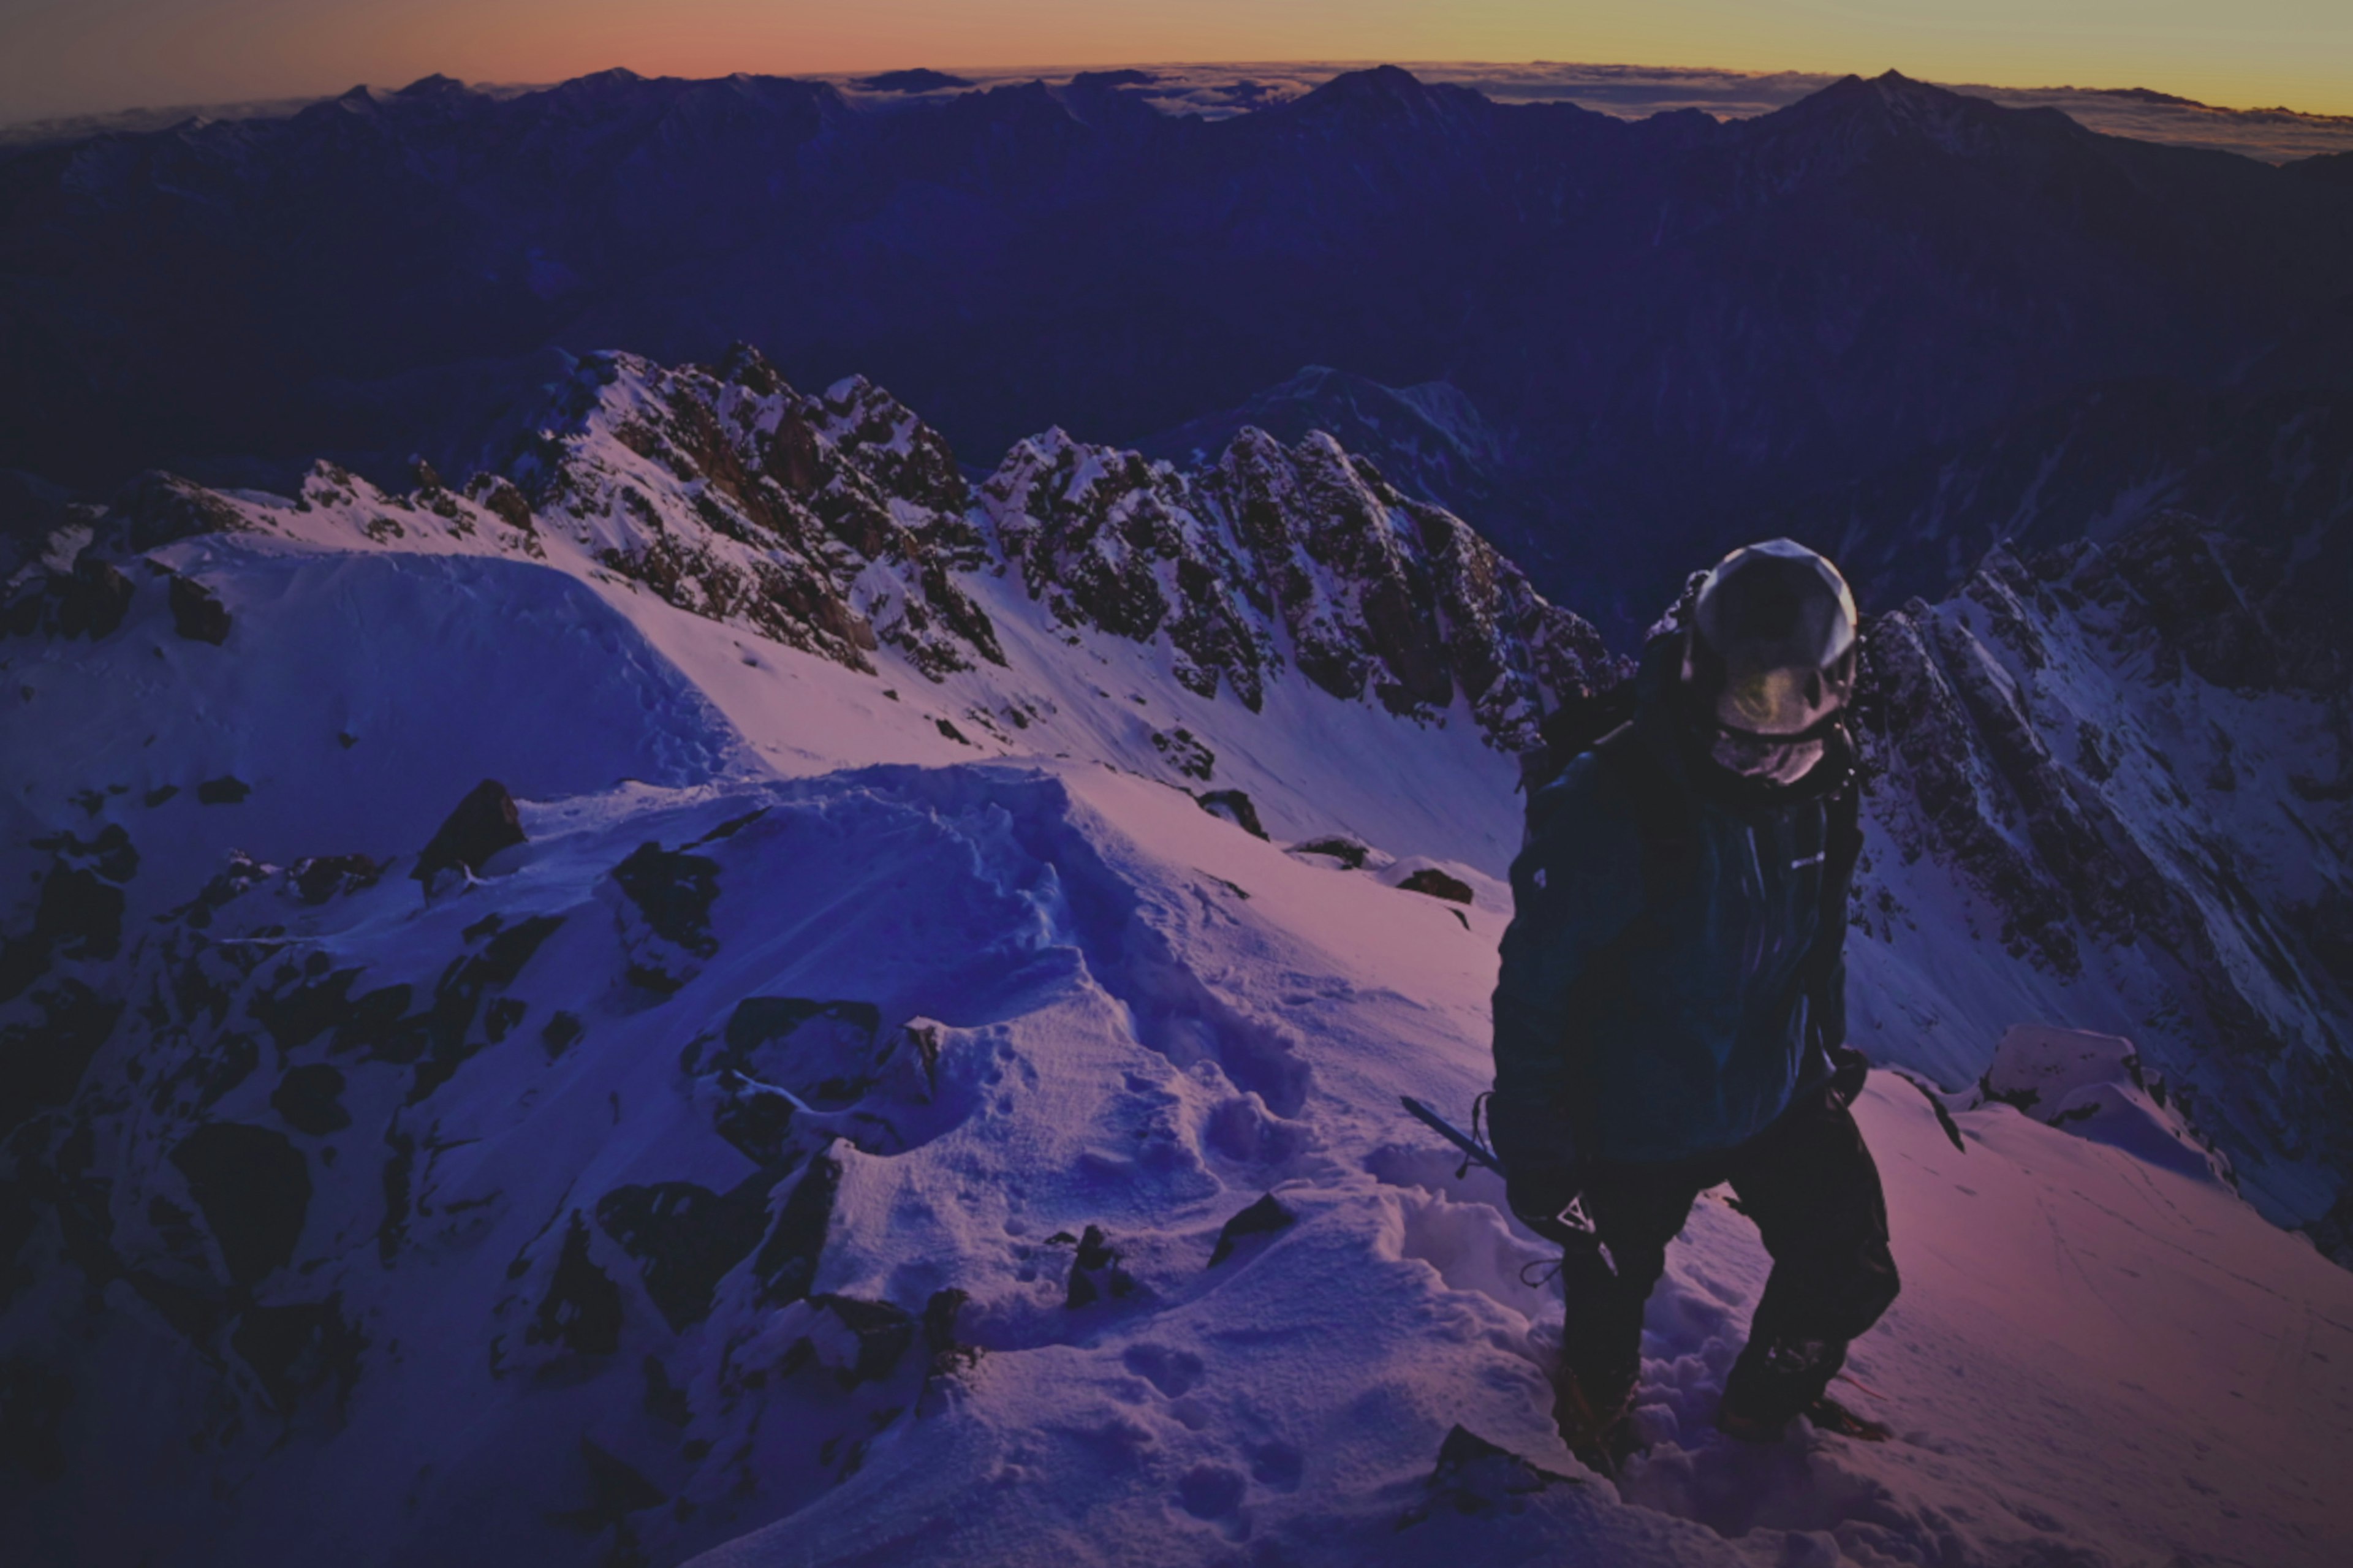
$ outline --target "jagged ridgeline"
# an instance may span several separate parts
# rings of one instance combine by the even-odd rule
[[[1292,664],[1325,693],[1433,720],[1462,697],[1493,746],[1524,750],[1547,707],[1616,673],[1592,626],[1535,594],[1522,573],[1458,517],[1391,487],[1374,464],[1317,433],[1292,447],[1245,428],[1208,468],[1193,472],[1051,432],[1018,444],[980,484],[970,484],[941,437],[878,386],[853,377],[812,396],[796,392],[755,350],[739,346],[719,366],[664,368],[620,353],[589,357],[539,427],[459,489],[421,465],[413,491],[395,495],[327,462],[316,465],[291,501],[215,490],[153,474],[84,521],[101,547],[11,603],[11,626],[71,635],[111,626],[129,602],[122,559],[191,533],[255,531],[406,552],[452,549],[543,559],[554,542],[679,606],[871,674],[875,648],[888,643],[930,677],[1005,661],[995,625],[964,585],[968,574],[1012,572],[1064,626],[1166,645],[1176,680],[1205,699],[1225,692],[1256,711],[1275,672]]]

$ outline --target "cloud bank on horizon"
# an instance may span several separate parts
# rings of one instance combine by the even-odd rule
[[[1461,84],[1506,102],[1566,101],[1625,119],[1693,109],[1723,119],[1752,117],[1783,108],[1840,79],[1838,73],[1631,66],[1541,61],[1517,64],[1398,61],[1424,80]],[[2228,109],[2144,88],[2119,89],[2063,86],[2021,89],[1964,83],[1938,84],[2010,107],[2057,109],[2096,132],[2236,153],[2273,163],[2353,150],[2353,116],[2314,113],[2286,108]],[[1299,97],[1339,73],[1373,61],[1173,64],[1096,71],[1166,113],[1224,119]],[[96,133],[152,132],[198,115],[212,119],[265,118],[290,113],[317,99],[290,98],[227,104],[170,106],[0,124],[0,148],[58,142]],[[877,73],[818,74],[855,100],[876,105],[1073,77],[1071,68],[949,70],[913,68]]]

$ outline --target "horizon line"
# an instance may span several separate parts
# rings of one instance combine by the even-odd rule
[[[1131,69],[1239,69],[1259,67],[1330,69],[1335,77],[1388,66],[1412,73],[1414,68],[1510,69],[1564,68],[1721,79],[1732,81],[1816,77],[1828,82],[1878,79],[1858,72],[1787,68],[1770,69],[1562,59],[1249,58],[1171,59],[943,66],[915,65],[806,71],[744,70],[704,76],[642,73],[622,63],[543,81],[474,80],[434,70],[396,86],[363,80],[336,89],[175,103],[138,103],[66,113],[0,119],[0,130],[69,125],[132,115],[176,113],[197,119],[210,110],[253,109],[263,112],[227,118],[269,119],[364,89],[397,93],[426,80],[448,79],[469,90],[518,95],[551,89],[569,82],[619,71],[642,80],[718,81],[738,77],[823,82],[849,81],[923,69],[952,77],[1023,78],[1047,84],[1049,78]],[[2143,85],[2107,87],[2064,83],[1945,82],[1889,67],[1882,73],[1967,95],[1973,89],[2016,94],[2060,93],[2159,99],[2174,106],[2228,115],[2287,114],[2302,120],[2353,125],[2353,114],[2297,109],[2286,104],[2219,104]],[[984,90],[975,82],[967,88],[940,90]]]

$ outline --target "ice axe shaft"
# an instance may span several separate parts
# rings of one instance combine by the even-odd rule
[[[1599,1245],[1592,1221],[1578,1199],[1573,1199],[1559,1215],[1547,1220],[1519,1216],[1535,1233],[1566,1248],[1597,1251],[1614,1267],[1614,1262]],[[1501,1174],[1503,1168],[1493,1152],[1423,1102],[1410,1096],[1400,1096],[1404,1109],[1461,1151],[1468,1163],[1477,1163]]]
[[[1402,1096],[1402,1104],[1408,1111],[1458,1148],[1472,1162],[1500,1173],[1503,1167],[1491,1151],[1420,1100],[1411,1096]]]

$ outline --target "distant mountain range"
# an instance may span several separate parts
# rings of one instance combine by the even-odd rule
[[[1684,569],[1779,514],[1827,521],[1839,497],[1898,490],[1922,465],[2129,385],[2177,401],[2337,395],[2353,382],[2353,189],[2332,172],[2099,136],[2049,110],[2010,110],[1903,79],[1844,79],[1774,113],[1722,123],[1695,111],[1629,121],[1556,102],[1507,103],[1383,67],[1223,121],[1162,113],[1134,72],[975,91],[858,92],[780,78],[653,81],[616,71],[533,92],[480,92],[436,78],[392,93],[361,89],[296,113],[44,147],[0,162],[0,465],[100,495],[158,463],[216,483],[289,485],[317,453],[388,483],[416,453],[461,471],[593,347],[711,361],[744,335],[805,384],[870,372],[925,409],[965,464],[982,465],[1037,428],[1166,450],[1299,395],[1303,366],[1337,372],[1354,409],[1441,410],[1391,421],[1405,445],[1358,448],[1427,499],[1461,507],[1555,596],[1620,630],[1643,619]],[[2073,500],[2036,524],[2054,539],[2094,526]],[[1947,587],[1975,557],[1958,550],[1932,574]],[[2105,473],[2083,477],[2080,495],[2124,488]]]
[[[1399,61],[1421,79],[1469,87],[1502,102],[1564,101],[1628,119],[1694,108],[1723,120],[1772,112],[1834,83],[1837,72],[1763,71],[1545,61],[1508,63]],[[2353,148],[2353,116],[2286,108],[2227,108],[2147,88],[2010,87],[1947,82],[1936,84],[2010,108],[2056,108],[2094,132],[2169,144],[2230,152],[2277,163]],[[1303,96],[1335,76],[1375,61],[1296,61],[1176,64],[1074,72],[1066,68],[913,68],[806,78],[828,82],[849,95],[913,97],[1088,79],[1138,89],[1137,96],[1166,113],[1225,119]],[[334,95],[323,92],[278,100],[142,107],[0,122],[0,148],[62,142],[105,132],[165,131],[191,118],[230,120],[288,115]],[[468,82],[472,89],[512,95],[550,85]]]

